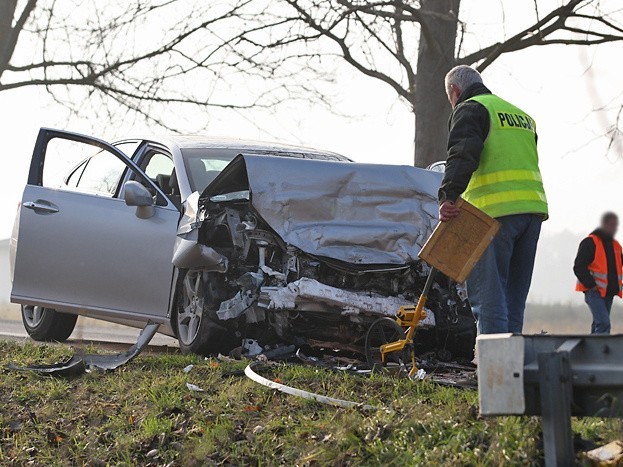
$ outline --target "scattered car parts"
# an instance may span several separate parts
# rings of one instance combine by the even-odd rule
[[[18,365],[8,365],[8,369],[23,371],[30,371],[40,375],[53,376],[76,376],[86,372],[95,370],[106,371],[114,370],[136,358],[145,348],[159,329],[160,325],[156,323],[149,322],[140,333],[136,343],[130,347],[127,351],[119,354],[97,354],[75,355],[63,362],[46,365],[16,366]]]
[[[259,364],[258,362],[253,362],[246,367],[244,372],[247,377],[253,381],[264,386],[284,393],[330,405],[345,408],[356,408],[367,411],[379,409],[371,405],[333,398],[288,386],[278,382],[269,380],[258,374],[255,370]]]

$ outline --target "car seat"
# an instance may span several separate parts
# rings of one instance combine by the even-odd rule
[[[167,194],[178,209],[181,209],[181,195],[177,178],[176,173],[175,167],[169,177],[168,184],[168,192]]]

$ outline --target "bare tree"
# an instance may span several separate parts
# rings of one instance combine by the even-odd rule
[[[449,109],[442,83],[443,76],[454,64],[475,64],[482,71],[502,55],[531,47],[556,44],[592,45],[622,40],[621,11],[602,11],[602,0],[560,0],[560,4],[543,15],[534,4],[534,21],[515,34],[476,50],[464,39],[478,31],[460,18],[469,0],[223,0],[218,2],[178,0],[84,2],[77,0],[0,0],[0,91],[42,85],[59,101],[80,113],[88,100],[88,109],[120,114],[133,114],[169,128],[179,119],[180,107],[193,106],[242,112],[247,118],[254,109],[273,110],[284,101],[299,100],[307,103],[331,105],[332,69],[344,61],[357,71],[390,87],[414,114],[415,165],[422,166],[444,158]],[[207,121],[193,122],[195,127],[204,127]],[[212,112],[204,112],[207,120]]]
[[[180,119],[180,107],[193,106],[208,109],[202,122],[192,122],[195,128],[205,127],[213,109],[223,109],[246,114],[255,109],[272,110],[283,101],[297,99],[320,102],[325,98],[294,77],[281,74],[269,78],[257,73],[250,56],[248,63],[240,63],[234,48],[222,46],[230,31],[240,31],[256,13],[256,0],[235,0],[215,2],[173,0],[84,2],[77,0],[0,0],[0,91],[37,86],[46,88],[55,99],[76,113],[92,115],[99,112],[110,119],[114,117],[119,121],[126,115],[137,115],[153,123],[172,129]],[[251,92],[233,92],[232,88],[241,84],[249,86]]]
[[[244,62],[258,65],[257,72],[270,74],[280,67],[308,69],[325,57],[336,57],[350,64],[354,69],[391,87],[400,99],[407,103],[414,116],[415,166],[425,166],[435,161],[445,159],[445,144],[447,137],[447,122],[450,110],[442,83],[445,73],[456,64],[475,64],[481,72],[502,55],[532,47],[557,44],[592,45],[623,40],[622,14],[617,10],[610,12],[603,11],[598,0],[566,0],[542,16],[534,3],[535,20],[516,34],[476,50],[466,50],[464,40],[471,27],[460,19],[461,6],[468,0],[281,0],[256,18],[255,26],[228,40],[228,46],[232,47]],[[272,63],[266,68],[263,63]]]

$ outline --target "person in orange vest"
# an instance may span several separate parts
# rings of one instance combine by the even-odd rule
[[[614,297],[622,295],[623,250],[618,241],[614,239],[618,229],[618,216],[610,211],[602,216],[600,227],[594,231],[580,243],[574,266],[574,272],[578,280],[576,290],[585,293],[585,300],[593,316],[591,334],[609,334],[611,329],[610,313]]]

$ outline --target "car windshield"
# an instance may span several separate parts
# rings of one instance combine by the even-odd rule
[[[239,153],[244,152],[256,154],[276,155],[288,157],[317,159],[331,161],[350,161],[347,158],[334,154],[295,152],[289,152],[270,150],[253,149],[253,150],[237,148],[218,149],[212,148],[182,148],[181,151],[192,191],[197,191],[201,194],[205,189],[216,177]],[[228,199],[236,199],[248,197],[248,192],[237,192],[222,196]]]
[[[196,148],[182,149],[182,153],[192,191],[197,191],[201,193],[231,161],[237,155],[238,151],[219,151]]]

